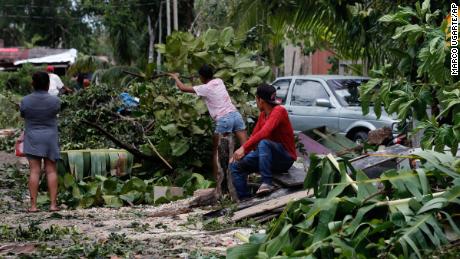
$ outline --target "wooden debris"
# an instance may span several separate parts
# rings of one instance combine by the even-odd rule
[[[393,138],[392,131],[392,129],[388,127],[384,127],[374,130],[370,131],[368,134],[368,144],[375,145],[377,145],[378,146],[383,144],[384,145]]]
[[[192,208],[185,206],[181,207],[177,207],[177,208],[161,210],[157,212],[150,214],[151,217],[164,217],[175,216],[181,214],[187,213],[192,211]]]
[[[370,153],[364,156],[358,157],[350,161],[352,165],[355,169],[359,169],[365,172],[369,178],[377,178],[385,171],[392,169],[397,169],[400,162],[407,158],[397,158],[396,156],[409,154],[411,149],[407,147],[400,145],[395,145],[386,148],[385,150]]]
[[[292,167],[287,171],[289,172],[278,174],[273,174],[273,179],[278,182],[282,185],[286,187],[295,187],[302,186],[304,182],[306,175],[306,173],[304,169],[293,167]]]
[[[231,217],[231,221],[235,222],[240,220],[267,212],[284,206],[290,202],[293,201],[308,197],[313,194],[313,190],[308,190],[304,191],[300,191],[290,194],[274,199],[266,201],[255,206],[240,210],[235,212],[233,216]],[[224,221],[224,217],[220,217],[218,221]]]
[[[154,199],[155,201],[162,197],[171,197],[169,198],[183,197],[184,193],[184,192],[183,188],[179,187],[163,186],[154,186],[153,189],[154,195]]]
[[[264,202],[275,199],[279,197],[287,195],[294,192],[299,191],[295,188],[281,188],[270,194],[266,196],[260,197],[254,197],[248,200],[243,201],[237,204],[237,210],[240,210],[257,205]],[[219,217],[226,215],[227,215],[233,210],[230,208],[221,208],[223,209],[214,210],[207,213],[203,215],[203,219],[207,219]]]
[[[252,219],[256,222],[260,223],[264,223],[277,217],[284,211],[284,207],[279,207],[281,208],[274,209],[274,210],[267,213],[261,214],[263,215],[256,216]]]
[[[215,205],[217,202],[219,197],[215,188],[210,188],[206,189],[202,189],[195,191],[193,197],[185,200],[181,200],[168,204],[162,208],[158,211],[149,215],[152,217],[159,217],[174,216],[192,211],[192,208],[199,207],[203,207],[211,205]]]
[[[217,203],[219,197],[217,190],[213,188],[210,188],[206,189],[201,189],[194,192],[193,199],[189,202],[188,207],[197,207],[213,205]]]

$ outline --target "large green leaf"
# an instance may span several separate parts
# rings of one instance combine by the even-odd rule
[[[67,189],[72,187],[76,185],[75,179],[73,175],[71,174],[65,174],[64,177],[64,187]]]
[[[74,151],[71,151],[67,152],[68,159],[68,163],[70,168],[70,173],[78,180],[79,180],[83,179],[84,175],[84,163],[83,154],[82,152]]]
[[[113,208],[119,208],[123,206],[123,202],[122,201],[119,197],[112,195],[104,195],[102,196],[104,200],[105,206]]]
[[[126,202],[131,205],[132,205],[136,202],[142,199],[144,194],[138,191],[133,190],[119,196],[120,199]]]
[[[235,36],[234,31],[232,27],[227,27],[223,29],[220,35],[219,41],[221,45],[225,47],[230,45],[232,40],[233,40],[234,36]]]
[[[146,191],[147,186],[144,181],[136,177],[132,177],[131,179],[126,182],[122,188],[121,193],[125,194],[126,193],[133,191],[144,192]]]
[[[186,139],[181,139],[183,140],[177,140],[170,143],[171,148],[172,152],[172,155],[177,157],[181,156],[186,153],[189,149],[190,148],[189,143]]]
[[[229,259],[240,259],[255,258],[261,245],[262,244],[247,243],[242,245],[233,247],[227,249],[227,254],[226,258]]]
[[[278,254],[281,250],[289,245],[290,241],[289,234],[289,229],[293,226],[288,224],[288,225],[284,226],[279,235],[268,242],[261,248],[265,250],[266,250],[267,256],[272,257]]]

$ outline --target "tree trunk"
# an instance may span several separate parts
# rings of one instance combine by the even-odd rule
[[[166,0],[166,14],[167,24],[166,22],[167,26],[167,35],[169,36],[171,33],[171,7],[170,9],[171,5],[170,0]]]
[[[173,16],[174,20],[173,18],[174,24],[173,22],[174,28],[174,30],[177,31],[178,29],[178,2],[177,0],[173,0]]]
[[[151,19],[149,15],[147,17],[148,25],[149,41],[148,58],[148,63],[150,64],[154,62],[154,40],[155,42],[154,30],[152,26]]]
[[[160,6],[158,18],[159,30],[158,29],[159,39],[159,44],[163,43],[162,42],[162,15],[163,5],[161,2]],[[161,53],[158,52],[157,57],[157,71],[160,72],[161,70]]]

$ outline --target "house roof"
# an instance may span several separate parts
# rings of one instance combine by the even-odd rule
[[[75,60],[77,51],[74,49],[58,49],[41,47],[33,48],[29,49],[20,47],[11,47],[7,48],[0,48],[0,64],[7,64],[16,65],[30,62],[31,63],[73,63]]]
[[[52,55],[48,55],[40,57],[26,59],[20,60],[14,62],[14,65],[18,65],[26,63],[40,64],[49,63],[67,63],[71,64],[74,63],[77,57],[77,50],[75,49],[69,49],[64,52]]]

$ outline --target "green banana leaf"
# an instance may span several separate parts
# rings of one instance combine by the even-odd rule
[[[79,181],[86,177],[105,176],[109,175],[116,176],[130,175],[133,164],[133,155],[127,151],[118,149],[97,149],[93,150],[72,150],[62,151],[61,154],[62,159],[58,162],[58,172],[63,176],[66,172],[70,172],[75,177],[76,181]]]

